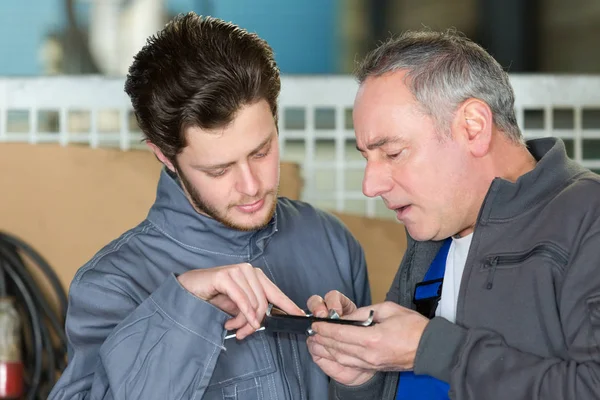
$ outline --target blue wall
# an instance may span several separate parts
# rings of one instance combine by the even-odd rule
[[[337,27],[336,0],[254,0],[250,1],[230,0],[213,1],[214,7],[214,16],[230,21],[256,33],[263,38],[273,47],[279,65],[283,73],[314,73],[319,74],[332,73],[336,71],[336,60],[338,55],[336,51],[339,47],[336,43]]]
[[[3,1],[0,5],[0,75],[36,75],[43,71],[39,54],[41,45],[45,36],[49,31],[56,30],[65,25],[65,19],[61,0],[17,0],[13,1]]]
[[[208,12],[201,6],[208,2],[212,15],[235,23],[267,40],[274,49],[277,61],[283,73],[294,74],[324,74],[337,72],[337,60],[339,53],[337,0],[214,0],[210,1],[186,0],[167,0],[167,6],[171,14],[193,10],[200,14]],[[65,26],[64,0],[12,0],[0,2],[0,75],[39,75],[43,70],[39,54],[41,46],[47,33],[61,29]],[[86,7],[80,5],[78,10],[85,15]]]

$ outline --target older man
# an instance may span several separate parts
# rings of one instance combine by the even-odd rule
[[[380,196],[406,227],[409,245],[385,303],[356,310],[353,303],[336,293],[310,298],[310,308],[319,315],[334,307],[348,318],[363,319],[369,310],[375,310],[375,327],[332,326],[324,323],[312,324],[316,335],[308,340],[313,359],[334,379],[330,395],[336,399],[600,399],[600,178],[567,158],[563,143],[554,137],[524,142],[515,117],[513,92],[507,75],[496,61],[479,46],[456,33],[408,32],[387,42],[369,54],[357,73],[360,86],[355,102],[354,119],[358,149],[367,161],[362,191],[369,197]]]

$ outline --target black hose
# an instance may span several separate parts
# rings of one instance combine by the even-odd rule
[[[37,252],[26,243],[19,239],[13,236],[3,232],[0,232],[0,242],[6,242],[12,244],[15,248],[19,248],[28,256],[32,258],[32,259],[44,273],[52,286],[54,292],[57,296],[61,308],[60,308],[59,312],[64,315],[66,312],[68,300],[65,291],[64,291],[59,279],[55,272],[46,260]]]
[[[66,294],[56,274],[47,262],[30,246],[14,236],[0,232],[0,296],[13,296],[17,301],[18,307],[22,312],[21,336],[23,344],[23,359],[25,371],[26,398],[29,400],[46,399],[56,380],[56,371],[63,370],[66,360],[66,338],[64,330],[64,325],[67,302]],[[53,311],[49,305],[49,299],[43,293],[30,270],[29,264],[40,269],[49,282],[59,302],[59,308],[58,312]],[[25,263],[23,257],[27,258],[32,263]]]
[[[7,294],[6,279],[5,274],[3,270],[3,266],[4,262],[0,257],[0,297],[5,297]]]
[[[66,345],[66,338],[63,330],[64,322],[64,318],[61,320],[58,319],[56,313],[51,309],[47,300],[42,292],[37,285],[33,277],[29,274],[24,262],[15,248],[11,249],[1,245],[2,241],[2,234],[0,234],[0,257],[4,257],[9,260],[12,260],[13,266],[17,266],[16,271],[15,271],[25,283],[35,299],[38,300],[37,308],[41,308],[55,332],[59,337],[60,341]],[[58,286],[54,285],[52,286],[56,294],[58,289],[65,295],[59,282]],[[63,315],[66,311],[66,303],[59,312],[59,315]],[[26,249],[28,256],[33,249],[22,247]],[[42,268],[42,270],[46,270],[50,266],[46,266],[46,268]],[[18,268],[18,266],[22,266],[22,268]],[[38,263],[39,266],[43,265]]]

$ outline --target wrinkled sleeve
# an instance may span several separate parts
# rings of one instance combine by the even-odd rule
[[[363,249],[357,240],[353,236],[349,244],[352,270],[355,299],[355,304],[359,307],[370,305],[372,302],[365,255]]]
[[[49,396],[49,400],[84,399],[126,399],[175,398],[182,399],[201,398],[209,381],[221,350],[225,331],[223,325],[229,316],[220,310],[194,296],[181,286],[174,275],[170,275],[142,304],[135,304],[128,295],[102,284],[102,280],[79,280],[71,286],[66,326],[69,360],[67,367]]]

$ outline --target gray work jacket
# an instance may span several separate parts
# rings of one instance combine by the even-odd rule
[[[449,398],[463,400],[600,399],[600,177],[568,159],[563,142],[554,137],[527,141],[530,152],[538,161],[536,167],[513,183],[499,178],[493,180],[478,217],[460,286],[455,325],[440,317],[433,318],[425,330],[417,351],[414,369],[416,374],[429,375],[450,383]],[[415,284],[421,282],[442,242],[417,242],[408,236],[408,247],[387,299],[407,307],[414,307],[412,300]],[[395,400],[399,376],[397,372],[379,373],[363,386],[354,387],[332,384],[331,398],[338,400]]]
[[[363,249],[339,220],[302,202],[282,198],[278,200],[275,216],[264,229],[247,232],[234,230],[196,212],[189,203],[177,181],[164,170],[159,182],[156,200],[145,221],[106,246],[78,271],[70,287],[66,332],[68,339],[68,366],[49,396],[50,400],[69,399],[241,399],[323,399],[327,397],[328,379],[313,362],[307,349],[305,336],[259,332],[244,340],[224,339],[227,314],[186,291],[177,281],[176,276],[189,270],[246,262],[260,268],[287,295],[303,309],[309,296],[339,290],[361,305],[371,303]]]

